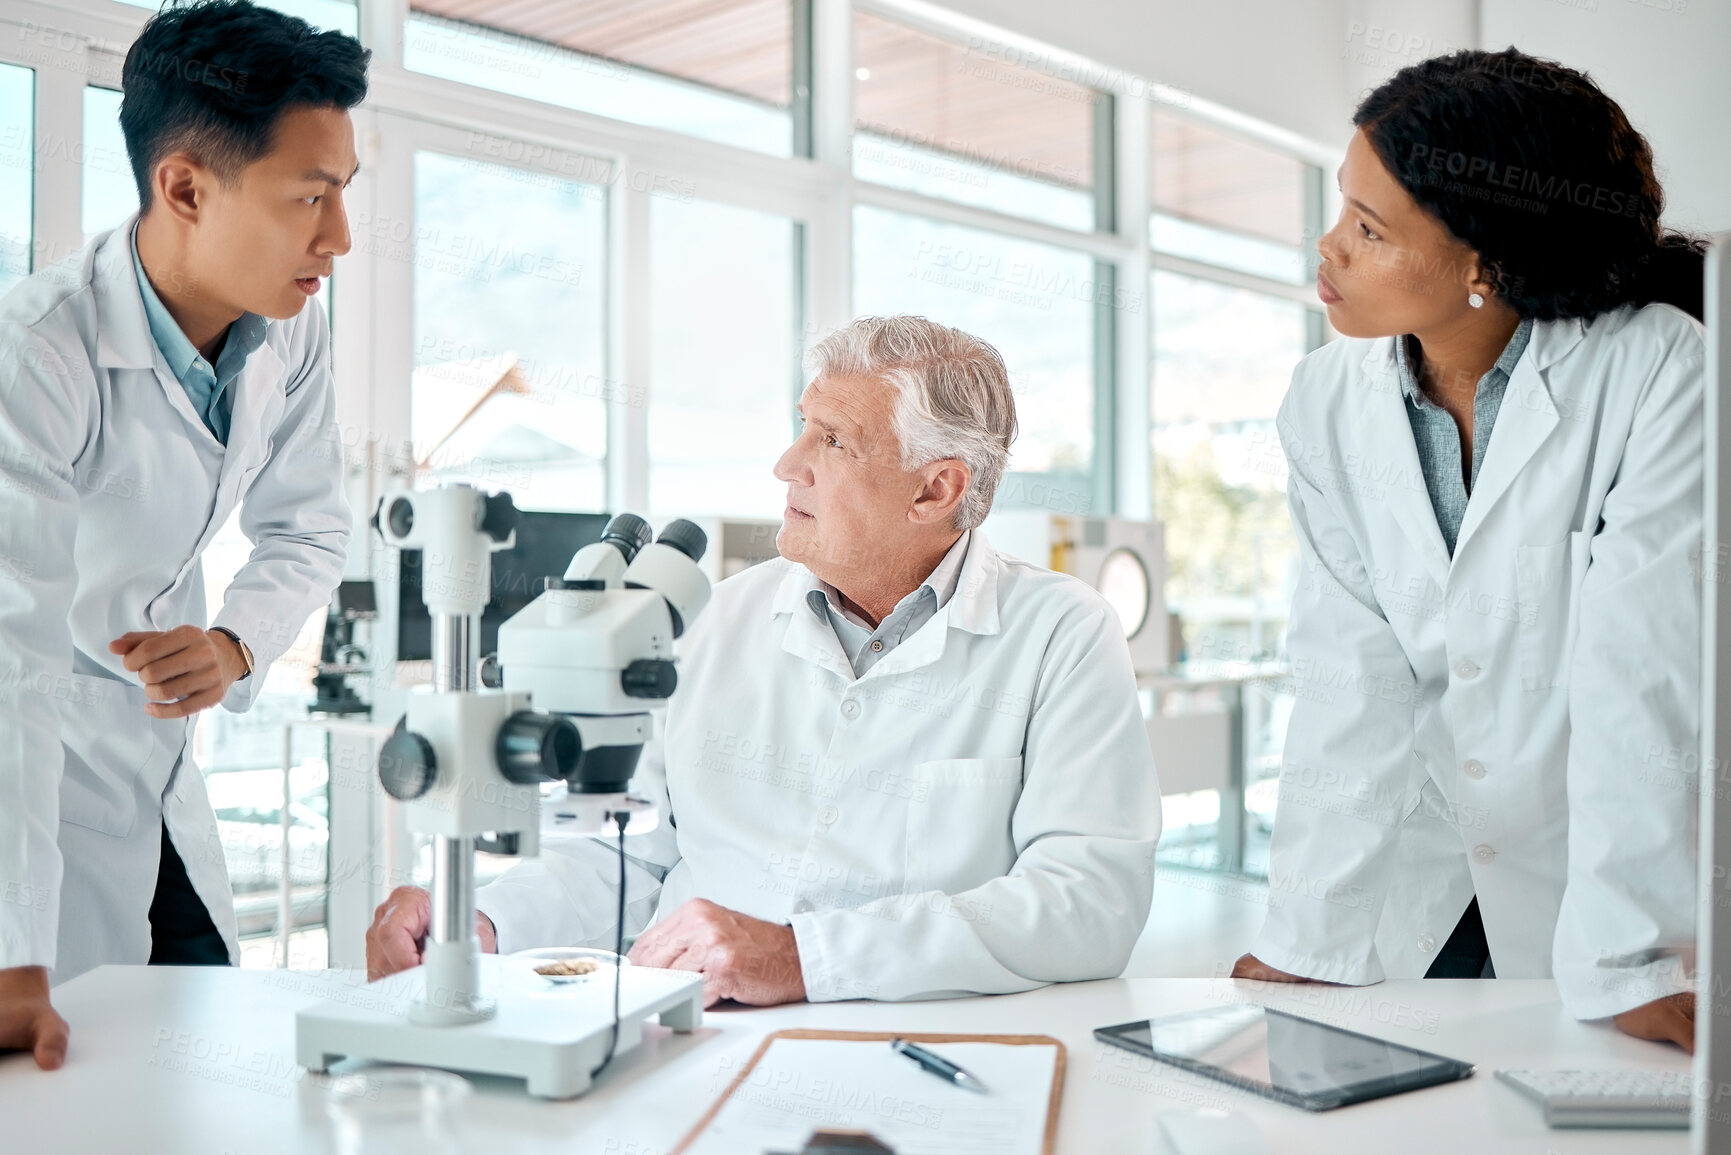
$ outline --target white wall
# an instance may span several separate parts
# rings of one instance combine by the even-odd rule
[[[1649,139],[1668,198],[1667,222],[1675,227],[1711,232],[1731,229],[1731,66],[1731,3],[1711,0],[1482,0],[1481,42],[1488,48],[1512,46],[1589,72]]]
[[[938,0],[943,7],[1079,54],[1148,79],[1171,85],[1304,136],[1331,148],[1343,148],[1350,131],[1350,114],[1360,94],[1405,63],[1457,47],[1471,46],[1477,36],[1476,0],[1031,0]]]

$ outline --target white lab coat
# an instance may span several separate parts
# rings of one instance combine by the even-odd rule
[[[793,926],[810,999],[900,999],[1027,990],[1048,982],[1109,977],[1120,973],[1148,915],[1160,821],[1159,790],[1125,641],[1114,610],[1082,582],[997,554],[976,529],[952,598],[857,681],[830,626],[805,601],[817,582],[805,568],[777,559],[725,580],[681,649],[680,686],[667,711],[662,749],[650,746],[634,786],[670,806],[672,823],[629,842],[631,931],[699,896],[754,917]],[[613,945],[618,864],[610,842],[553,847],[482,890],[477,905],[494,920],[503,951],[547,944]]]
[[[1683,973],[1693,946],[1696,855],[1694,780],[1699,718],[1703,334],[1682,312],[1656,304],[1581,321],[1539,322],[1510,379],[1451,562],[1426,493],[1394,361],[1394,338],[1334,341],[1300,363],[1278,420],[1303,565],[1287,638],[1297,692],[1285,749],[1271,865],[1270,910],[1253,952],[1268,964],[1312,978],[1355,984],[1422,976],[1476,892],[1497,976],[1557,979],[1564,1003],[1579,1018],[1600,1018],[1691,986]]]
[[[154,893],[163,820],[211,917],[238,959],[232,898],[212,808],[190,750],[192,720],[155,720],[145,714],[142,685],[107,645],[125,632],[206,623],[200,553],[238,505],[253,552],[228,589],[216,621],[246,640],[255,657],[255,674],[233,686],[222,705],[243,712],[310,612],[326,603],[341,573],[351,520],[342,491],[325,318],[315,302],[287,322],[274,322],[234,383],[232,431],[226,448],[207,430],[154,344],[135,277],[128,222],[53,268],[20,283],[0,303],[0,567],[0,820],[0,966],[46,965],[57,983],[103,963],[144,963],[152,945],[147,913]]]

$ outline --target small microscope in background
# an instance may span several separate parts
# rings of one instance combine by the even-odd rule
[[[330,607],[324,631],[318,671],[313,680],[315,699],[309,706],[310,713],[333,715],[371,714],[371,704],[362,699],[348,680],[352,676],[369,674],[369,655],[354,639],[355,623],[376,620],[378,615],[374,582],[370,580],[345,580],[339,584]]]

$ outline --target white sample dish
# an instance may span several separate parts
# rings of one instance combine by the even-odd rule
[[[602,979],[610,986],[615,967],[621,963],[627,967],[632,965],[629,958],[621,959],[614,952],[597,948],[571,947],[544,947],[515,952],[504,957],[506,979],[514,988],[551,993],[564,989],[581,988]],[[590,959],[599,965],[587,974],[563,976],[538,974],[535,968],[562,960]]]

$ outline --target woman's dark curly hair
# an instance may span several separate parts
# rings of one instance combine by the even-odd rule
[[[1626,304],[1669,303],[1702,318],[1705,242],[1661,227],[1664,194],[1654,174],[1651,148],[1620,108],[1589,76],[1555,62],[1538,59],[1511,48],[1500,52],[1462,51],[1407,66],[1367,96],[1352,117],[1389,170],[1411,195],[1478,255],[1495,290],[1523,319],[1591,318]]]

